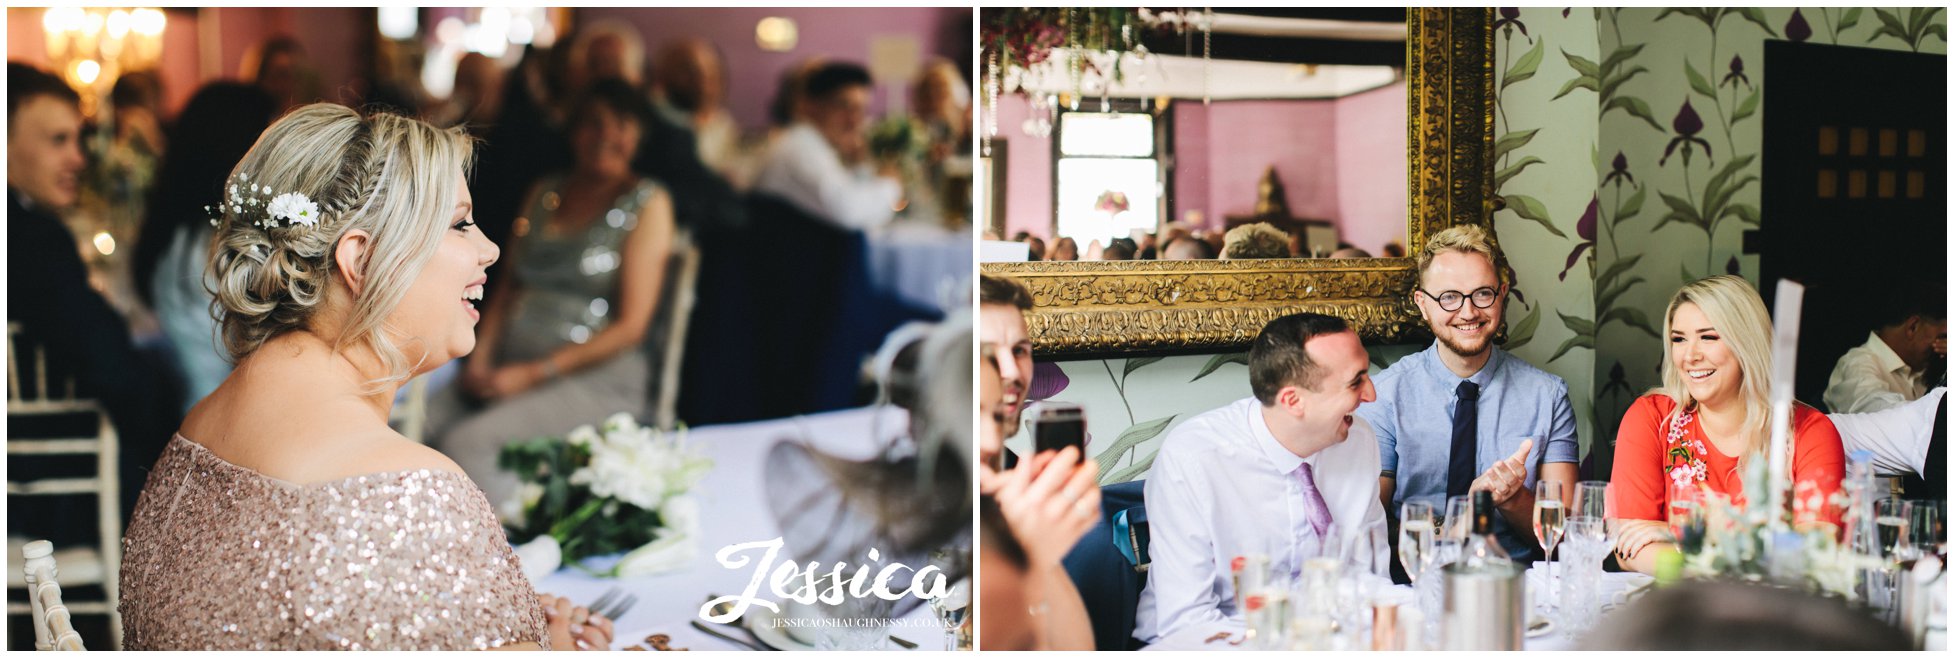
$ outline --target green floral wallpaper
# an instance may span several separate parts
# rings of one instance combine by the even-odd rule
[[[1758,214],[1765,39],[1778,39],[1945,54],[1945,8],[1782,8],[1502,8],[1496,11],[1494,184],[1506,207],[1493,215],[1493,226],[1516,271],[1515,294],[1508,307],[1509,351],[1569,382],[1584,451],[1611,444],[1620,417],[1632,401],[1659,380],[1661,307],[1682,282],[1728,271],[1757,279],[1757,258],[1740,253],[1742,231],[1769,223]],[[1085,404],[1104,483],[1143,478],[1161,435],[1177,421],[1249,395],[1242,354],[1221,354],[1041,363],[1034,394]],[[1426,345],[1369,346],[1378,368]],[[1029,447],[1023,435],[1010,443],[1015,450]]]

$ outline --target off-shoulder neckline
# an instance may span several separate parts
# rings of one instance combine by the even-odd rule
[[[437,477],[451,476],[473,485],[473,481],[465,474],[443,469],[421,468],[393,470],[359,474],[311,483],[299,483],[271,476],[251,468],[231,462],[201,444],[189,439],[180,433],[174,433],[172,442],[180,442],[191,447],[194,453],[203,455],[227,468],[241,472],[289,490],[299,491],[322,490],[363,480],[391,480],[410,475],[424,474]]]

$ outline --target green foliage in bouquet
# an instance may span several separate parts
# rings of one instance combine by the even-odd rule
[[[905,162],[912,162],[921,158],[929,143],[929,139],[922,126],[908,117],[899,116],[881,120],[871,127],[868,137],[870,152],[876,158],[882,160],[899,160]]]
[[[502,510],[515,544],[548,535],[560,544],[565,564],[572,564],[588,557],[634,551],[675,535],[695,533],[697,507],[687,494],[713,465],[711,461],[686,447],[681,432],[675,437],[638,425],[628,414],[617,414],[604,422],[601,433],[590,426],[579,427],[564,437],[542,437],[506,444],[499,456],[499,467],[514,473],[525,484]]]

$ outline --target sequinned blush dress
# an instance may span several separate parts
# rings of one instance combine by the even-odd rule
[[[150,474],[125,538],[120,605],[127,649],[218,650],[416,649],[435,650],[485,649],[526,641],[548,646],[543,610],[486,498],[464,474],[426,469],[373,474],[308,485],[285,482],[223,460],[200,445],[176,435]]]

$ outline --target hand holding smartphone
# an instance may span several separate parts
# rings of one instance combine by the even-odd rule
[[[1035,452],[1058,451],[1068,446],[1077,447],[1080,462],[1084,460],[1086,432],[1084,410],[1080,405],[1073,403],[1048,401],[1040,404],[1032,423]]]

